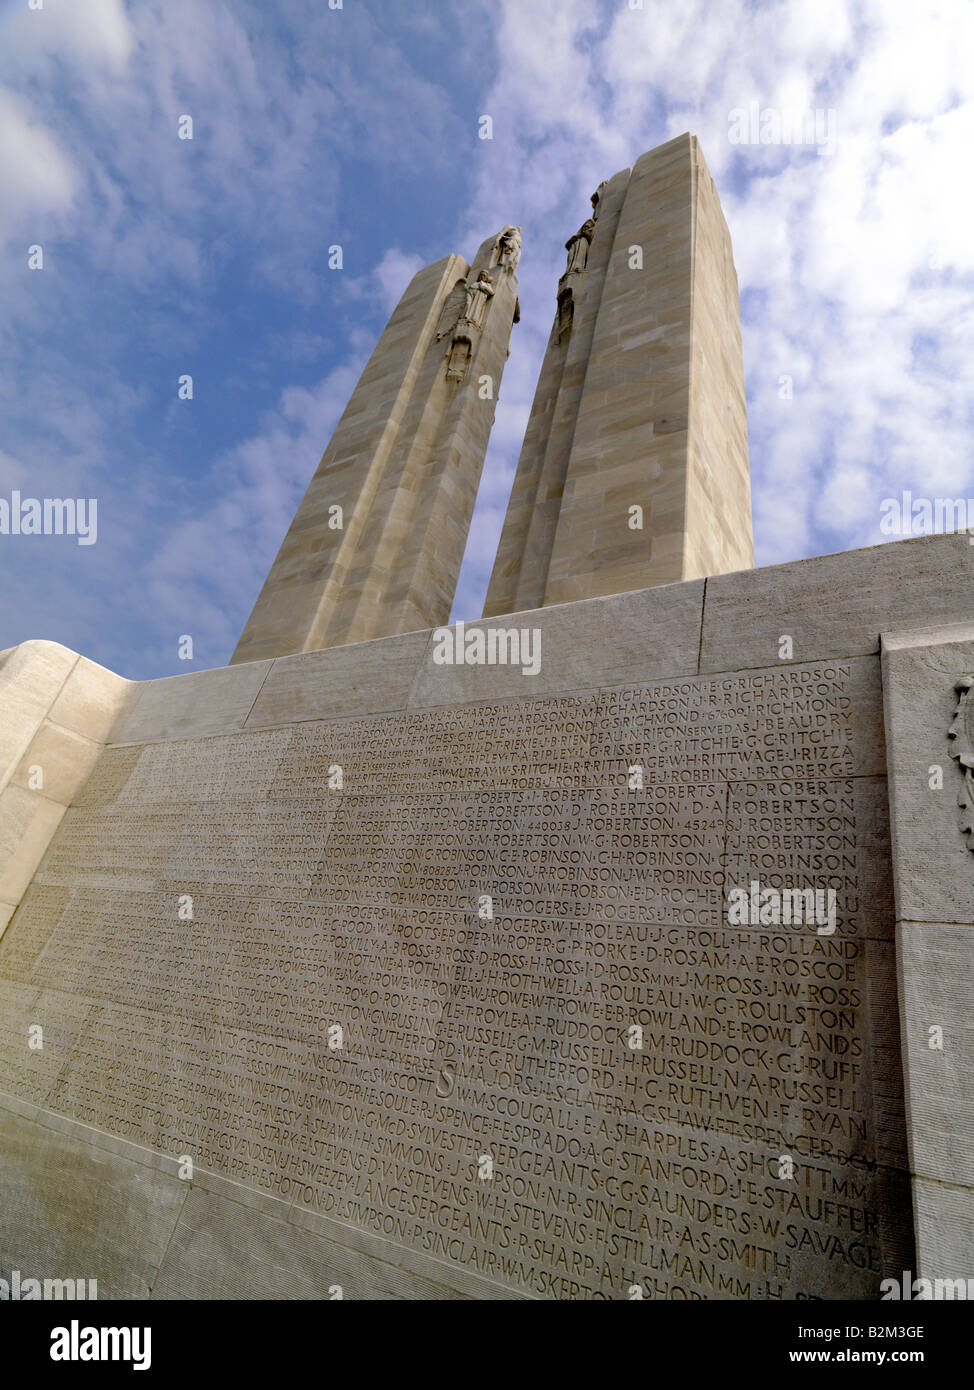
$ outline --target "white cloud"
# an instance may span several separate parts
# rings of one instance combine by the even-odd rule
[[[521,297],[525,317],[502,390],[520,415],[535,381],[552,314],[561,243],[582,218],[590,189],[650,147],[688,128],[698,135],[729,219],[742,294],[757,293],[744,326],[755,526],[759,564],[878,541],[879,501],[897,487],[940,488],[944,496],[972,494],[969,339],[974,303],[974,193],[968,172],[974,140],[974,13],[966,1],[824,0],[756,7],[734,0],[611,6],[605,31],[592,36],[589,6],[530,7],[505,0],[498,25],[501,66],[485,109],[502,109],[514,136],[483,168],[465,225],[496,219],[502,194],[511,220],[525,223]],[[761,106],[834,110],[836,145],[831,157],[806,148],[731,145],[728,113],[753,100]],[[492,535],[518,452],[505,427],[506,398],[500,407],[456,607],[464,617],[478,610],[491,560],[473,538]],[[780,374],[794,377],[794,399],[779,399]]]
[[[424,263],[421,257],[415,254],[405,253],[397,248],[390,248],[385,253],[373,272],[379,286],[381,304],[387,314],[392,312],[414,275],[422,268]]]
[[[106,322],[92,319],[77,363],[44,352],[44,329],[82,288],[116,298],[119,315],[143,303],[188,354],[202,331],[192,313],[226,254],[221,226],[248,249],[246,274],[294,304],[322,299],[314,258],[359,217],[339,174],[341,158],[396,177],[439,161],[473,189],[444,248],[470,253],[488,232],[508,222],[522,225],[521,303],[456,605],[462,617],[478,613],[551,321],[564,241],[588,214],[592,189],[652,146],[688,128],[699,135],[728,217],[747,311],[744,330],[759,563],[878,540],[878,501],[904,487],[956,497],[971,493],[974,296],[974,196],[968,172],[974,140],[974,14],[966,0],[796,0],[772,6],[735,0],[649,0],[635,12],[622,0],[501,0],[447,7],[464,26],[449,68],[470,83],[468,105],[447,100],[434,72],[399,52],[397,37],[363,5],[338,15],[303,0],[279,9],[302,39],[293,49],[266,26],[264,8],[207,0],[49,1],[5,21],[6,55],[0,55],[0,237],[58,242],[78,258],[78,280],[46,278],[43,301],[15,255],[0,265],[7,316],[18,324],[22,371],[0,403],[24,405],[38,437],[80,494],[139,387],[114,378],[92,387]],[[160,612],[192,615],[220,660],[233,639],[241,592],[254,595],[375,337],[321,316],[322,329],[352,358],[317,385],[281,391],[276,409],[206,475],[216,503],[182,500],[146,548],[139,582]],[[728,112],[751,101],[785,108],[809,103],[835,110],[837,144],[830,158],[806,149],[730,144]],[[390,247],[372,270],[328,289],[388,314],[420,262],[393,202],[387,216]],[[307,324],[291,338],[285,314],[266,331],[298,367],[326,346]],[[155,504],[150,482],[140,479],[125,513],[137,533],[135,507]],[[22,438],[0,441],[29,467],[43,448]],[[176,141],[175,121],[193,113],[197,139]],[[493,142],[472,135],[481,111],[494,117]],[[427,46],[437,39],[419,12],[406,16]],[[356,25],[362,47],[343,48],[337,25]],[[794,399],[779,399],[779,375],[794,377]]]
[[[29,9],[25,2],[20,8],[20,13],[9,17],[9,41],[21,65],[46,67],[52,58],[68,58],[75,64],[120,71],[130,58],[136,43],[135,32],[121,0],[46,0],[41,9]]]
[[[64,153],[51,133],[37,117],[26,100],[0,87],[0,187],[4,191],[0,203],[0,244],[23,234],[43,242],[47,214],[65,212],[70,208],[78,188],[79,176],[70,158]]]

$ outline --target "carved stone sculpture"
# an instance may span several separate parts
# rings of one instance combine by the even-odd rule
[[[974,689],[974,675],[964,675],[955,686],[958,702],[948,736],[952,740],[951,757],[955,759],[964,775],[964,786],[958,802],[962,812],[961,821],[962,830],[969,838],[968,847],[974,852],[974,699],[971,694]]]
[[[486,270],[481,270],[475,283],[467,283],[463,311],[454,329],[447,357],[447,380],[462,382],[472,355],[474,339],[482,330],[489,301],[495,293],[491,276]]]
[[[559,343],[570,333],[574,315],[574,301],[572,292],[570,287],[565,287],[558,294],[556,323],[557,327],[556,339]]]
[[[463,382],[472,352],[472,346],[470,338],[456,333],[451,343],[448,356],[446,377],[449,381]]]
[[[588,219],[582,225],[578,232],[565,243],[565,247],[568,252],[568,261],[565,274],[579,273],[585,270],[589,249],[595,228],[594,219]]]
[[[515,270],[519,262],[521,247],[521,227],[508,226],[504,229],[498,242],[497,253],[497,262],[500,266]]]
[[[486,314],[487,304],[495,293],[491,276],[486,270],[481,270],[477,280],[473,285],[467,285],[465,306],[457,328],[465,325],[477,329],[482,328]]]

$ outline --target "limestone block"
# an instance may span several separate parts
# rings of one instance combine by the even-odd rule
[[[229,731],[243,726],[271,666],[270,660],[147,681],[140,686],[137,699],[123,715],[112,735],[113,745],[183,737],[206,732]]]
[[[945,924],[903,922],[898,925],[899,980],[904,1022],[904,1059],[913,1171],[930,1182],[974,1189],[974,1090],[970,1084],[974,1069],[974,924]],[[942,1046],[931,1046],[933,1028],[942,1029]]]
[[[522,665],[437,665],[433,659],[434,641],[430,641],[410,703],[414,707],[515,697],[530,698],[555,692],[611,686],[695,673],[703,592],[702,580],[590,600],[572,605],[557,605],[464,625],[466,631],[513,630],[540,631],[540,669],[536,675],[524,674]]]
[[[66,807],[78,792],[97,761],[103,747],[101,743],[74,733],[46,718],[30,744],[12,778],[13,784],[28,790],[33,768],[39,768],[44,782],[38,789],[48,799]]]
[[[969,622],[974,565],[974,549],[966,532],[905,539],[870,548],[712,577],[707,581],[700,671],[705,672],[766,665],[776,659],[781,636],[792,636],[795,661],[854,655],[879,651],[879,634],[931,624]]]
[[[186,1196],[186,1185],[151,1168],[115,1156],[80,1139],[0,1108],[0,1276],[9,1280],[12,1269],[19,1269],[23,1278],[96,1279],[98,1300],[147,1297]]]
[[[128,699],[136,693],[137,683],[128,680],[80,656],[49,712],[50,720],[71,732],[103,744],[109,741],[112,728]]]
[[[65,812],[65,807],[37,793],[9,784],[0,795],[0,901],[18,903],[47,849],[53,834]]]
[[[7,651],[0,669],[0,789],[9,780],[29,742],[53,703],[78,659],[77,654],[56,643],[41,641],[29,641]]]
[[[358,643],[280,658],[274,662],[246,721],[247,729],[302,720],[357,716],[404,707],[427,647],[429,633],[424,631],[363,643]]]
[[[974,923],[974,838],[963,830],[964,814],[958,802],[966,797],[965,776],[955,757],[957,742],[950,738],[960,700],[956,685],[965,674],[974,675],[974,628],[952,626],[883,634],[883,665],[886,706],[887,743],[895,852],[894,865],[898,917],[910,921]]]
[[[15,905],[0,901],[0,936],[1,938],[13,914],[16,909]]]
[[[974,1275],[971,1235],[974,1230],[974,1192],[968,1187],[953,1187],[916,1177],[913,1182],[913,1199],[916,1213],[917,1237],[917,1259],[915,1269],[916,1277],[965,1281],[965,1294]]]

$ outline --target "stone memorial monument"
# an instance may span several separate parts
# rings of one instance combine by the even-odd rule
[[[875,1299],[970,1276],[974,1215],[972,750],[974,746],[974,550],[966,534],[933,536],[753,570],[737,288],[725,223],[696,141],[682,135],[598,187],[591,218],[573,238],[483,619],[444,630],[516,307],[520,228],[506,227],[467,263],[450,256],[417,274],[390,320],[308,489],[228,668],[131,683],[56,644],[37,640],[0,653],[0,1278],[97,1280],[98,1298]]]
[[[555,320],[539,380],[484,609],[486,617],[746,568],[753,562],[745,396],[737,285],[729,236],[715,188],[695,139],[685,135],[643,155],[633,167],[604,182],[592,199],[592,215],[566,243],[567,266],[559,284]]]
[[[521,229],[508,227],[483,243],[471,266],[453,254],[418,272],[403,295],[365,369],[301,503],[231,659],[232,664],[394,635],[448,621],[517,308],[517,271]]]

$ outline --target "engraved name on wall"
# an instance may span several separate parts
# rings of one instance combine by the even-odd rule
[[[882,1275],[906,1267],[910,1222],[903,1147],[882,745],[876,661],[864,658],[561,697],[475,705],[108,750],[64,823],[0,951],[0,1056],[5,1090],[355,1226],[535,1295],[562,1297],[875,1297]],[[727,924],[726,889],[751,882],[833,888],[837,927]],[[49,1024],[43,1053],[24,1048],[27,1017]]]

